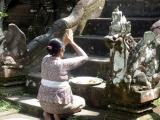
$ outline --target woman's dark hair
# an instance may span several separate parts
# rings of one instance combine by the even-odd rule
[[[49,54],[53,56],[56,56],[60,51],[63,46],[63,44],[60,40],[59,38],[54,38],[50,40],[46,49]]]

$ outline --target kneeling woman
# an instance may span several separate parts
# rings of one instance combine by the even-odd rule
[[[60,114],[72,113],[79,112],[85,105],[85,100],[82,98],[78,96],[73,95],[72,92],[71,88],[68,82],[68,71],[84,63],[88,58],[87,54],[73,41],[73,34],[72,30],[67,30],[66,34],[64,38],[64,46],[63,44],[59,39],[55,38],[50,41],[47,47],[47,50],[49,54],[44,57],[42,61],[41,68],[41,76],[42,78],[41,83],[38,94],[38,98],[42,107],[44,111],[45,120],[49,120],[51,119],[49,115],[49,113],[54,115],[55,120],[60,120]],[[64,47],[68,44],[70,44],[74,49],[78,55],[77,57],[62,59],[64,54]]]

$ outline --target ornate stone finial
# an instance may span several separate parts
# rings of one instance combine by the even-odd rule
[[[116,7],[115,11],[119,11],[119,6],[117,6],[117,9]]]
[[[122,16],[122,11],[119,11],[119,7],[117,7],[112,13],[112,22],[117,22],[121,20]]]
[[[127,20],[125,16],[123,15],[122,11],[119,11],[119,7],[117,7],[112,13],[112,20],[110,28],[110,35],[117,36],[122,35],[122,36],[130,33],[131,31],[131,23],[128,21]]]

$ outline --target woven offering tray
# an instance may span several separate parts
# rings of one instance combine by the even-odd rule
[[[94,77],[85,76],[81,76],[83,77],[76,77],[69,80],[70,82],[71,83],[79,85],[97,85],[102,83],[104,81],[100,78]]]

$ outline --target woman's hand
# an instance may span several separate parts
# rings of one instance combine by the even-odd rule
[[[66,46],[69,42],[70,44],[74,43],[73,36],[73,31],[71,29],[67,29],[64,37],[64,43]]]
[[[64,46],[66,46],[69,42],[66,37],[66,35],[65,33],[63,40]]]

